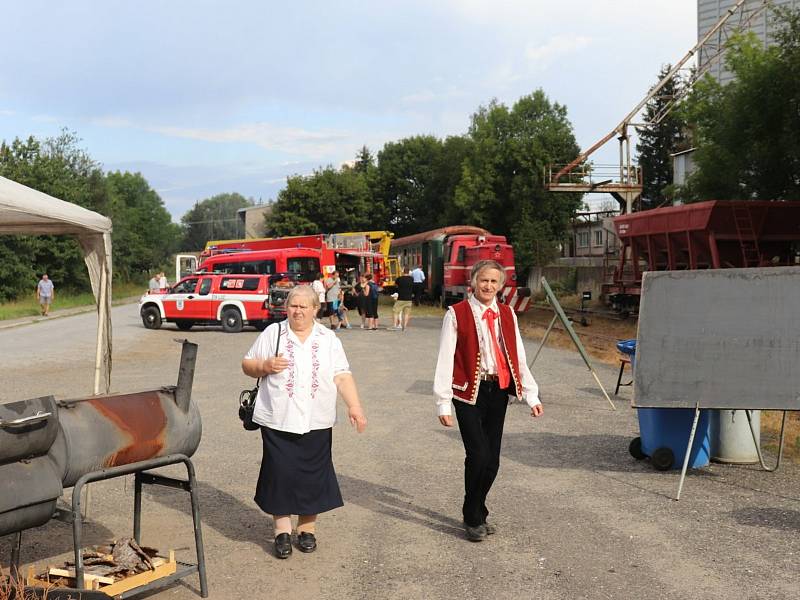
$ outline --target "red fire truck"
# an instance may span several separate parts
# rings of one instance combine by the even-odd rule
[[[292,252],[307,259],[312,255],[318,257],[316,272],[328,274],[335,270],[339,272],[343,280],[354,280],[358,274],[372,273],[374,280],[382,285],[385,281],[387,276],[385,257],[382,253],[373,251],[368,237],[349,234],[315,234],[311,235],[276,238],[261,238],[237,240],[209,241],[200,256],[200,269],[210,270],[205,265],[244,263],[256,261],[256,252],[282,250]],[[299,272],[301,270],[288,267],[282,270]],[[307,262],[306,267],[312,267],[311,262]],[[223,254],[226,258],[218,258]]]

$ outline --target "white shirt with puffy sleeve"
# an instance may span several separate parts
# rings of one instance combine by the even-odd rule
[[[278,354],[289,360],[289,366],[279,373],[262,377],[254,409],[253,420],[260,425],[281,431],[302,434],[314,430],[331,428],[335,423],[337,392],[334,376],[351,371],[340,340],[333,332],[316,323],[305,342],[301,342],[288,325],[287,320],[277,324],[271,325],[260,334],[246,355],[246,359],[264,359],[274,356],[280,328],[280,343]]]
[[[451,306],[445,314],[440,339],[439,351],[435,373],[433,389],[439,417],[452,414],[451,400],[453,399],[452,384],[454,358],[457,341],[457,318]],[[497,370],[491,346],[491,336],[495,336],[502,348],[506,343],[499,330],[499,318],[495,323],[495,331],[490,332],[487,323],[483,316],[485,310],[492,308],[495,312],[499,312],[495,301],[488,307],[479,302],[474,296],[469,295],[469,304],[477,326],[481,358],[480,372],[496,374]],[[512,310],[514,325],[518,365],[518,370],[521,380],[523,397],[519,399],[524,401],[531,407],[541,403],[538,396],[538,386],[529,369],[524,346],[519,331],[516,315]]]

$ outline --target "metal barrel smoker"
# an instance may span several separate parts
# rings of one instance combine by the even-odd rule
[[[135,475],[133,528],[135,541],[140,544],[142,484],[168,486],[190,493],[197,558],[197,564],[180,563],[174,574],[119,597],[125,597],[161,586],[196,572],[199,576],[202,597],[207,597],[207,583],[194,467],[189,459],[199,446],[202,430],[200,413],[191,396],[197,350],[197,345],[186,340],[175,340],[183,343],[177,385],[159,389],[119,395],[97,396],[61,401],[49,396],[0,405],[0,535],[16,534],[11,560],[13,574],[18,573],[22,531],[42,525],[55,517],[72,522],[76,587],[85,588],[81,543],[82,530],[81,491],[88,483],[131,474]],[[187,468],[187,480],[177,479],[146,472],[150,469],[179,463]],[[57,510],[56,504],[64,489],[73,487],[71,510]]]

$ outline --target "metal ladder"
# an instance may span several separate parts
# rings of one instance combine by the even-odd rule
[[[748,206],[733,206],[733,213],[734,221],[742,253],[743,261],[743,267],[757,267],[760,263],[760,252],[757,241],[751,212]]]

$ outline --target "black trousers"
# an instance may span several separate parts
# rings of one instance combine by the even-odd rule
[[[422,296],[424,289],[424,282],[417,283],[412,283],[412,297],[414,305],[420,305]]]
[[[469,526],[477,526],[485,522],[489,512],[486,506],[486,498],[498,472],[503,429],[508,400],[508,389],[500,389],[496,382],[481,381],[476,404],[470,405],[455,399],[454,405],[465,452],[465,493],[463,507],[463,520]]]

